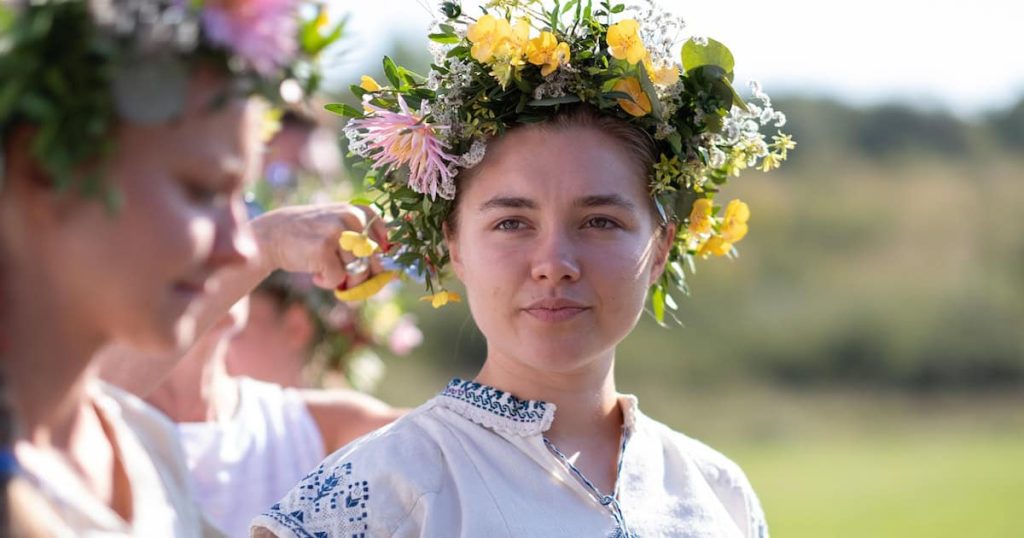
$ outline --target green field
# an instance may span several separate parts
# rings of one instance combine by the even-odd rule
[[[1020,537],[1024,531],[1016,511],[1024,499],[1024,439],[1023,435],[938,432],[931,434],[872,436],[855,439],[820,439],[749,447],[735,452],[761,496],[773,536],[785,538],[848,538],[965,537],[1005,538]]]

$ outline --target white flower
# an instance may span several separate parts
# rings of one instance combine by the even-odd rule
[[[691,40],[695,45],[702,46],[707,46],[708,42],[708,38],[707,37],[699,36],[693,36],[692,38],[691,36]]]

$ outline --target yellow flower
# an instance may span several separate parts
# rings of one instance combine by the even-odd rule
[[[437,309],[451,302],[461,302],[461,297],[455,292],[443,290],[432,295],[424,296],[419,299],[422,301],[430,301],[433,308]]]
[[[797,144],[793,139],[791,135],[784,134],[780,131],[778,135],[773,135],[773,147],[780,152],[781,159],[786,160],[789,151],[795,148]]]
[[[764,172],[768,172],[779,167],[782,161],[781,155],[774,153],[770,153],[764,156],[759,166],[759,169]]]
[[[634,65],[645,57],[647,53],[639,33],[639,23],[633,19],[626,19],[609,27],[606,36],[609,47],[609,52],[615,59],[625,59],[629,64]]]
[[[693,207],[689,219],[689,224],[688,228],[691,233],[696,235],[709,233],[712,231],[713,219],[712,215],[713,205],[713,200],[706,198],[700,198],[693,203]]]
[[[471,48],[471,57],[482,63],[487,63],[493,56],[496,48],[510,37],[512,33],[511,25],[504,19],[487,14],[482,16],[474,23],[467,27],[467,37],[473,44]]]
[[[541,74],[546,77],[562,66],[568,64],[570,60],[570,52],[568,44],[564,42],[558,43],[557,39],[553,33],[545,31],[536,38],[530,40],[526,47],[526,55],[530,64],[542,66]]]
[[[398,271],[386,271],[376,275],[356,286],[345,290],[335,290],[335,297],[341,301],[359,301],[368,299],[380,291],[398,275]]]
[[[522,55],[509,52],[497,54],[493,57],[491,74],[500,84],[503,89],[507,87],[519,68],[525,65]]]
[[[361,78],[360,87],[368,92],[377,92],[381,90],[380,85],[371,77],[364,74]]]
[[[732,244],[727,242],[721,236],[712,236],[699,246],[698,255],[705,258],[709,255],[723,256],[729,253],[732,248]]]
[[[721,228],[721,235],[724,240],[729,243],[735,243],[740,241],[748,232],[748,227],[747,223],[750,217],[750,212],[749,207],[745,203],[738,199],[733,199],[726,207]]]
[[[628,77],[619,80],[613,87],[613,91],[625,93],[631,96],[632,100],[622,99],[618,99],[617,102],[621,108],[630,114],[637,117],[641,117],[650,113],[652,109],[650,100],[642,88],[639,81],[634,77]]]
[[[364,234],[352,231],[344,231],[339,240],[339,244],[342,249],[346,251],[351,252],[356,256],[361,258],[370,256],[376,251],[378,247],[377,243]]]
[[[655,67],[649,50],[643,60],[645,69],[653,83],[660,86],[669,86],[678,82],[680,74],[677,66],[670,64]]]

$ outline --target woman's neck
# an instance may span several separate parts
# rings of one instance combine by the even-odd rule
[[[147,396],[147,401],[165,413],[175,422],[202,422],[223,420],[234,416],[239,401],[238,382],[227,373],[226,356],[229,339],[225,332],[213,329],[194,345],[163,383]]]
[[[523,362],[493,355],[489,356],[477,378],[479,382],[510,392],[520,398],[531,400],[541,400],[555,404],[557,409],[551,426],[543,435],[582,472],[601,492],[613,492],[617,478],[624,418],[619,404],[613,376],[614,352],[610,351],[606,356],[597,358],[576,372],[556,373],[536,370]]]
[[[551,427],[546,434],[552,440],[570,440],[575,438],[612,437],[618,439],[622,423],[622,415],[619,408],[613,373],[614,353],[609,351],[608,356],[594,360],[578,372],[556,373],[537,370],[521,361],[492,355],[487,359],[476,380],[480,382],[509,392],[522,399],[543,401],[555,404],[557,411]]]
[[[4,341],[0,352],[2,372],[6,383],[10,402],[19,427],[18,437],[40,447],[51,447],[67,452],[88,399],[86,389],[89,381],[95,377],[95,369],[91,366],[93,357],[102,346],[105,340],[100,331],[83,319],[76,319],[74,305],[68,303],[57,293],[48,293],[44,283],[29,275],[19,280],[8,272],[4,288],[4,303],[0,318]]]

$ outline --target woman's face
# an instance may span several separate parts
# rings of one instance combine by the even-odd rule
[[[50,259],[40,262],[62,268],[53,272],[55,291],[66,294],[66,303],[80,319],[96,324],[101,335],[146,349],[188,346],[195,338],[195,314],[215,285],[211,277],[222,267],[246,263],[257,251],[248,227],[241,193],[246,180],[260,169],[259,108],[253,100],[234,100],[216,109],[210,104],[225,87],[224,79],[199,69],[190,80],[184,115],[170,123],[152,126],[130,124],[120,127],[106,179],[124,199],[121,209],[113,215],[95,201],[76,201],[55,223]]]
[[[657,233],[644,178],[623,144],[596,129],[585,127],[558,129],[528,127],[512,131],[488,147],[488,154],[460,194],[457,229],[448,236],[454,269],[466,288],[470,309],[488,344],[488,360],[512,360],[542,372],[573,373],[596,361],[613,356],[615,346],[633,329],[642,311],[648,287],[657,279],[664,265],[670,236]]]

